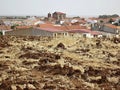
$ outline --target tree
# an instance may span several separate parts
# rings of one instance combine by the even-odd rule
[[[115,22],[114,21],[111,17],[108,22],[109,23]]]
[[[17,25],[18,26],[20,25],[16,24],[12,26],[11,25],[11,29],[15,29]]]
[[[15,29],[16,26],[14,25],[10,27],[12,28],[10,29]]]
[[[0,31],[0,35],[3,35],[2,31],[1,33]]]
[[[116,14],[112,14],[114,15],[99,15],[99,18],[104,18],[102,19],[111,18],[115,18],[120,16]]]
[[[100,19],[100,23],[103,23],[105,21],[101,20]]]
[[[119,17],[119,15],[115,14],[111,16],[114,18]]]

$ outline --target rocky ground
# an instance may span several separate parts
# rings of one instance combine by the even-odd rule
[[[54,39],[49,37],[25,37],[5,36],[1,36],[0,39],[0,90],[120,90],[120,38],[96,38],[92,39],[84,38],[75,38],[71,37],[55,38]]]

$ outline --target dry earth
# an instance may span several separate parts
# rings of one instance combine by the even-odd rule
[[[92,39],[84,38],[80,38],[66,37],[60,38],[40,37],[25,37],[5,36],[1,36],[0,39],[0,90],[120,90],[120,38],[100,38],[102,39],[96,38]]]

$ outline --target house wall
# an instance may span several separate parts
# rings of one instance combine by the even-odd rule
[[[57,32],[53,34],[53,37],[62,37],[69,36],[68,32]]]
[[[89,38],[93,38],[95,36],[90,34],[91,33],[70,33],[70,36],[75,37],[82,37]]]
[[[70,36],[77,37],[82,37],[82,33],[70,33],[69,32]]]
[[[31,30],[27,30],[29,29],[25,30],[16,30],[10,31],[5,33],[5,35],[19,35],[26,36],[24,35],[30,36],[32,34]]]
[[[27,36],[53,36],[53,33],[52,32],[48,32],[43,30],[35,29],[28,29],[24,30],[15,30],[4,33],[7,35],[14,35]]]
[[[54,36],[54,32],[45,31],[45,30],[36,29],[32,29],[32,32],[34,36],[49,36],[53,37]]]
[[[83,35],[82,33],[83,37],[92,38],[95,36],[93,35],[92,35],[89,33],[83,33]]]
[[[117,33],[117,29],[106,27],[108,26],[104,26],[103,29],[103,31],[110,33],[116,34]]]
[[[100,28],[98,24],[95,23],[91,25],[91,29],[94,30],[99,30]]]
[[[60,36],[64,37],[62,36],[68,36],[69,35],[68,32],[51,32],[47,31],[40,29],[42,30],[38,29],[35,28],[33,29],[19,30],[15,30],[7,32],[5,32],[5,35],[14,35],[27,36],[44,36],[57,37],[62,37]]]

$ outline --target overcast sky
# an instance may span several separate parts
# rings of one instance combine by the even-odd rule
[[[51,13],[55,11],[59,11],[67,13],[67,15],[89,15],[89,16],[93,15],[110,14],[119,14],[120,16],[120,0],[0,0],[0,15],[47,15],[48,12],[52,12]]]

